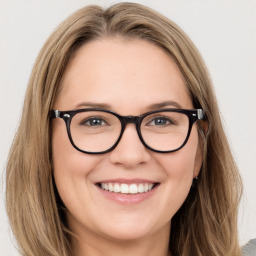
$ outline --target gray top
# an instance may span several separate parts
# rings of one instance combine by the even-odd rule
[[[242,247],[242,256],[256,256],[256,239],[251,239],[253,240],[250,240],[247,244]]]

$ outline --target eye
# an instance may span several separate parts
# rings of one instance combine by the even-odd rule
[[[90,126],[94,127],[98,126],[102,126],[106,125],[106,122],[104,121],[105,120],[99,117],[91,117],[89,118],[88,118],[82,121],[80,124],[86,126]]]
[[[163,126],[168,125],[173,123],[170,119],[163,116],[157,116],[153,118],[147,123],[147,125],[158,126]]]

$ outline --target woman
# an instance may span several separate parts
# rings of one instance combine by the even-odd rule
[[[130,3],[120,3],[105,10],[96,6],[86,7],[78,11],[61,24],[46,42],[36,61],[28,86],[21,123],[10,153],[7,169],[7,186],[6,190],[7,210],[12,228],[19,244],[23,255],[121,255],[224,255],[240,255],[237,230],[237,210],[241,192],[240,177],[223,130],[213,89],[205,66],[196,48],[186,35],[172,22],[158,13],[144,6]]]

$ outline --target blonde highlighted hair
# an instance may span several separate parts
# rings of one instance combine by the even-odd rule
[[[175,62],[184,77],[195,108],[203,108],[209,121],[207,139],[199,125],[199,133],[204,146],[204,157],[197,187],[191,190],[185,202],[172,219],[170,242],[170,250],[172,255],[185,256],[240,256],[237,227],[237,213],[242,187],[240,177],[229,147],[221,122],[219,112],[212,85],[206,67],[195,46],[180,28],[167,18],[145,6],[133,3],[121,3],[112,6],[105,10],[98,6],[90,6],[80,9],[63,22],[48,39],[41,50],[33,68],[28,85],[21,122],[13,143],[9,156],[6,174],[6,207],[12,229],[17,240],[22,256],[72,256],[71,233],[65,219],[65,213],[62,209],[61,201],[56,190],[52,174],[51,127],[49,113],[61,88],[60,83],[68,63],[78,49],[87,42],[107,37],[119,37],[129,40],[137,39],[146,40],[164,49]]]

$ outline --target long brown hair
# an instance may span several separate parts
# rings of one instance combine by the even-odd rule
[[[170,250],[173,255],[189,256],[193,255],[202,256],[240,256],[237,227],[237,211],[242,189],[241,180],[222,126],[213,88],[206,67],[195,46],[180,28],[167,18],[145,6],[132,3],[121,3],[112,6],[105,10],[98,6],[89,6],[79,10],[63,22],[48,39],[39,54],[32,71],[27,90],[21,121],[10,152],[7,166],[6,183],[6,201],[7,211],[12,229],[20,248],[21,254],[25,256],[70,256],[72,249],[70,243],[71,232],[67,225],[52,175],[51,132],[49,113],[60,90],[61,79],[70,60],[79,47],[89,41],[96,40],[106,37],[120,37],[128,40],[137,39],[146,40],[164,49],[175,62],[183,75],[195,107],[204,109],[208,122],[208,131],[207,138],[199,125],[199,134],[204,146],[204,158],[196,189],[192,188],[185,202],[172,219],[170,242]]]

